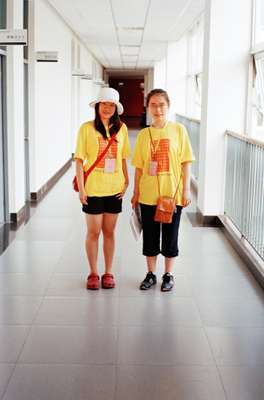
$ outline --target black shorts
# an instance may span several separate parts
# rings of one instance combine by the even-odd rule
[[[121,212],[122,210],[122,198],[115,197],[117,196],[115,195],[111,196],[95,197],[88,197],[87,200],[88,204],[83,204],[82,206],[82,210],[84,213],[91,214],[100,214],[107,213],[116,214]]]

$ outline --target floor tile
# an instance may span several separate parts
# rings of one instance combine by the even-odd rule
[[[0,296],[0,324],[12,325],[14,324],[27,325],[32,324],[33,320],[36,315],[38,310],[41,303],[42,297],[26,296]]]
[[[0,363],[15,363],[17,360],[26,340],[27,336],[29,332],[29,327],[25,326],[20,326],[0,325]]]
[[[261,300],[253,299],[249,299],[241,304],[241,297],[209,296],[202,296],[195,299],[204,325],[209,326],[231,327],[242,326],[247,327],[251,326],[258,327],[264,327],[264,302]]]
[[[115,368],[112,366],[99,366],[95,365],[91,366],[75,365],[18,365],[10,382],[3,400],[82,400],[86,399],[97,400],[106,400],[104,399],[114,400],[115,378]]]
[[[0,364],[0,399],[2,399],[2,397],[7,387],[7,385],[12,374],[14,369],[14,365],[12,364]]]
[[[251,367],[221,367],[219,368],[221,376],[227,396],[227,400],[232,400],[236,399],[243,400],[263,400],[264,386],[264,368],[261,366],[253,366]]]
[[[172,325],[183,326],[200,326],[202,325],[199,313],[193,301],[189,298],[168,296],[162,298],[155,296],[147,296],[141,297],[124,297],[119,304],[119,321],[121,325],[153,325],[167,327]]]
[[[257,365],[262,366],[259,368],[264,368],[264,328],[257,328],[253,327],[247,328],[242,327],[236,328],[217,328],[214,327],[205,329],[213,352],[216,363],[220,366],[234,366],[241,365],[248,366]]]
[[[42,273],[35,273],[33,274],[0,274],[0,295],[16,295],[27,296],[25,295],[33,296],[44,295],[50,279],[51,275]]]
[[[121,327],[119,331],[119,339],[118,360],[119,364],[148,365],[213,365],[214,363],[209,345],[202,329],[198,328],[173,327],[167,328],[168,327],[142,326],[140,327]]]
[[[216,369],[208,367],[191,367],[137,366],[128,366],[124,365],[118,368],[117,393],[116,400],[143,400],[147,399],[158,400],[162,399],[171,400],[195,400],[199,399],[206,400],[225,400],[225,395]]]
[[[69,217],[61,218],[50,218],[52,217],[38,218],[34,217],[18,232],[17,237],[18,240],[37,241],[61,241],[67,239],[71,231],[72,222]]]
[[[110,327],[95,327],[91,324],[89,327],[71,326],[33,326],[22,353],[19,359],[19,363],[68,363],[91,364],[113,364],[116,360],[117,332],[116,328]]]
[[[37,273],[50,273],[54,268],[61,256],[63,247],[63,242],[40,241],[26,242],[28,241],[15,240],[0,258],[0,273],[30,273],[28,274]]]
[[[34,323],[38,325],[66,325],[95,326],[99,325],[106,326],[117,325],[118,321],[118,300],[116,297],[98,296],[91,296],[88,298],[73,298],[49,297],[45,298],[42,304]]]

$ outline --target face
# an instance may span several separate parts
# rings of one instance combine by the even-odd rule
[[[99,115],[102,120],[109,120],[114,114],[116,109],[116,105],[114,103],[110,102],[100,102],[99,105]]]
[[[167,102],[164,96],[160,94],[156,94],[151,97],[149,101],[148,108],[149,113],[151,116],[154,122],[158,122],[166,120],[167,116],[168,109],[169,107]]]

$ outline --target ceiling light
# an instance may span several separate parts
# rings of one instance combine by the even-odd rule
[[[143,31],[144,29],[144,27],[118,27],[118,30],[133,31]]]
[[[122,44],[121,47],[141,47],[137,44]]]

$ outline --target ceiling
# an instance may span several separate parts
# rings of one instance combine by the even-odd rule
[[[126,69],[133,70],[152,68],[155,61],[159,61],[165,56],[168,42],[178,40],[204,9],[205,0],[80,0],[48,0],[86,45],[91,52],[106,69]]]

